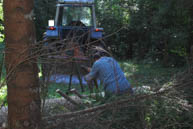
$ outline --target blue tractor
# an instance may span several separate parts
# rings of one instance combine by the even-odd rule
[[[55,20],[49,20],[49,25],[46,31],[45,36],[46,39],[51,39],[52,41],[59,40],[64,40],[64,38],[67,44],[61,43],[57,43],[56,45],[57,49],[60,49],[60,47],[63,47],[70,43],[75,45],[75,44],[80,46],[83,53],[85,54],[87,49],[88,50],[90,46],[100,46],[105,47],[105,45],[102,39],[103,37],[103,28],[97,28],[96,25],[96,20],[95,11],[94,0],[58,0],[56,11],[56,13]]]
[[[46,51],[42,59],[46,59],[42,65],[44,80],[48,76],[54,72],[50,73],[54,69],[56,73],[60,72],[70,75],[70,79],[69,88],[70,90],[72,75],[78,75],[78,76],[82,90],[83,91],[81,76],[83,72],[79,66],[83,64],[91,67],[92,54],[97,48],[104,50],[105,46],[103,40],[103,28],[96,28],[96,20],[95,11],[94,0],[58,0],[56,7],[56,15],[54,20],[49,20],[49,24],[44,37],[45,41],[43,47]],[[63,70],[65,66],[65,72]]]

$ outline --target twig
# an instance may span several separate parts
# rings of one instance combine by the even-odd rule
[[[76,91],[76,89],[71,89],[70,92],[75,94],[76,95],[80,98],[82,99],[85,98],[85,97],[81,95],[81,94]]]
[[[60,94],[62,96],[68,101],[72,103],[73,105],[80,106],[80,105],[68,96],[62,92],[58,89],[55,91]]]
[[[84,115],[88,113],[96,112],[96,111],[105,109],[109,107],[114,107],[115,105],[119,105],[129,102],[137,100],[141,100],[152,96],[154,95],[158,95],[157,94],[154,94],[150,95],[145,95],[137,97],[131,99],[121,100],[117,102],[108,103],[98,106],[94,107],[79,111],[66,113],[61,115],[56,115],[49,117],[42,118],[45,120],[49,120],[59,118],[63,118],[65,119],[70,118],[81,115]]]
[[[150,98],[154,96],[161,95],[169,92],[172,88],[169,88],[162,91],[159,91],[151,94],[141,95],[136,96],[132,98],[120,100],[115,102],[108,103],[94,107],[79,111],[66,113],[65,114],[50,116],[52,117],[44,117],[43,120],[54,120],[58,118],[61,118],[66,119],[82,115],[86,115],[88,113],[97,112],[95,111],[103,110],[107,108],[116,106],[125,104],[125,103],[137,101],[146,99]],[[175,85],[175,88],[177,88],[185,86],[190,83],[186,83],[186,84],[179,85]],[[191,82],[192,84],[192,81]]]

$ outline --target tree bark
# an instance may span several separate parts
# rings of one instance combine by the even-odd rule
[[[6,44],[5,57],[5,61],[7,77],[8,95],[8,129],[36,129],[40,128],[40,121],[41,117],[40,112],[40,103],[39,88],[38,69],[35,58],[31,57],[32,51],[32,45],[35,41],[35,29],[33,21],[33,0],[5,0],[3,1],[5,28],[5,40]]]
[[[184,7],[187,7],[188,9],[188,14],[187,14],[189,18],[190,22],[189,20],[189,27],[188,31],[189,33],[188,42],[186,47],[186,51],[188,55],[188,63],[192,65],[193,63],[193,53],[192,55],[193,51],[193,29],[192,31],[193,25],[193,2],[191,1],[188,1],[184,2]]]
[[[164,49],[163,58],[163,64],[166,68],[167,67],[170,65],[168,63],[169,59],[169,55],[168,50],[169,52],[168,46],[168,42],[166,38],[164,45]]]
[[[191,20],[190,25],[190,32],[189,45],[189,55],[191,66],[193,63],[193,29],[192,31],[193,25],[193,1],[191,4],[192,6],[190,8],[190,16]]]

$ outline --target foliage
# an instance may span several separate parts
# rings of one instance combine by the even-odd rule
[[[4,22],[3,17],[3,10],[2,3],[0,3],[0,61],[2,64],[1,64],[2,66],[0,67],[1,71],[0,69],[1,72],[0,75],[1,73],[0,78],[1,76],[0,80],[1,84],[0,82],[0,106],[6,102],[7,96],[7,86],[3,86],[2,88],[2,84],[5,78],[4,75],[5,77],[5,70],[3,65],[3,60],[2,62],[4,53],[3,50],[4,52],[4,47],[5,47],[3,43],[4,41],[4,27],[3,20]]]
[[[185,62],[190,53],[189,52],[191,35],[192,31],[190,31],[192,27],[192,14],[191,9],[193,5],[193,1],[174,0],[166,1],[162,0],[158,1],[150,0],[131,0],[127,1],[117,0],[109,1],[97,0],[96,4],[97,6],[97,16],[99,25],[103,27],[107,35],[116,32],[116,33],[112,36],[106,40],[111,49],[116,56],[122,59],[130,59],[131,57],[136,58],[140,60],[147,59],[157,60],[158,59],[166,66],[172,65],[177,66],[182,66]],[[123,27],[125,27],[121,31],[117,32],[116,31]]]
[[[138,0],[137,3],[138,7],[138,11],[131,14],[131,23],[130,25],[132,29],[137,35],[135,47],[137,51],[137,56],[142,59],[149,53],[151,53],[151,56],[155,59],[157,58],[162,60],[164,64],[172,63],[175,65],[181,65],[180,62],[184,63],[185,59],[188,55],[186,49],[188,44],[189,28],[190,22],[190,18],[188,10],[190,6],[189,5],[187,9],[187,6],[185,2],[181,0],[175,0],[167,1],[167,2],[163,0],[158,2],[156,1],[148,0],[142,1],[144,0]]]
[[[190,48],[192,40],[192,20],[193,18],[191,9],[193,6],[193,1],[173,0],[168,1],[162,0],[158,1],[150,0],[130,0],[126,1],[122,0],[95,0],[97,21],[98,27],[103,27],[105,31],[106,36],[113,34],[109,37],[105,38],[107,46],[109,46],[116,57],[120,59],[126,59],[137,58],[138,60],[149,59],[154,60],[154,61],[159,59],[164,66],[181,66],[185,64],[190,54]],[[37,31],[37,35],[38,39],[42,39],[42,35],[46,28],[48,19],[54,19],[56,0],[43,0],[41,1],[35,0],[35,13],[36,15],[35,19]]]
[[[98,22],[98,26],[101,27],[103,27],[105,31],[105,36],[107,36],[111,34],[114,34],[108,38],[105,39],[106,41],[107,46],[109,46],[114,54],[118,57],[127,57],[127,53],[130,48],[130,42],[129,44],[130,39],[128,39],[128,28],[130,19],[130,15],[128,6],[131,4],[129,0],[128,2],[121,0],[96,0],[96,14]]]
[[[56,0],[36,0],[34,1],[35,9],[35,22],[36,28],[37,38],[38,40],[42,40],[43,33],[44,33],[48,24],[48,20],[53,19],[54,19],[56,6]]]
[[[5,87],[0,88],[0,106],[6,101],[7,93],[7,86],[3,86]]]

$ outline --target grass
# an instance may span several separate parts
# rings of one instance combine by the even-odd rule
[[[186,68],[184,67],[179,68],[173,67],[168,67],[166,68],[162,66],[158,63],[153,63],[155,64],[150,63],[146,63],[142,62],[138,63],[134,61],[121,61],[119,62],[121,67],[124,72],[127,79],[131,84],[133,87],[148,86],[156,88],[156,87],[161,86],[166,83],[170,83],[175,74],[184,70]],[[68,91],[68,84],[61,84],[51,83],[49,84],[48,93],[48,98],[56,98],[61,96],[55,92],[57,88],[58,89],[59,89],[64,92],[64,93]],[[80,86],[78,85],[72,85],[72,88],[76,88],[80,93],[81,91]],[[83,93],[81,94],[89,94],[89,91],[87,86],[85,86],[86,91]],[[102,91],[102,86],[100,86],[100,91]]]
[[[58,83],[60,84],[54,83],[53,82],[49,84],[48,87],[49,87],[48,90],[48,94],[47,98],[56,98],[61,97],[57,92],[56,94],[56,90],[59,89],[63,92],[65,93],[68,92],[68,84]],[[71,86],[72,90],[74,87],[79,93],[83,94],[87,95],[91,94],[90,93],[88,86],[84,85],[84,90],[86,90],[82,93],[81,90],[81,89],[80,85],[73,85]],[[95,92],[102,91],[102,86],[100,86],[98,91],[95,89],[97,88],[94,88],[94,92]]]
[[[125,74],[126,77],[133,87],[135,87],[144,86],[144,85],[153,87],[162,86],[163,84],[171,82],[174,75],[181,71],[182,71],[186,68],[184,67],[179,68],[171,67],[164,68],[158,63],[147,63],[141,62],[139,63],[135,61],[119,61],[120,65]],[[60,84],[52,82],[53,83],[49,83],[48,87],[47,98],[56,98],[60,97],[60,95],[56,93],[56,89],[59,89],[64,92],[64,93],[68,91],[68,84],[64,84],[60,83]],[[1,88],[0,89],[0,102],[5,99],[6,94],[5,89],[5,87]],[[90,93],[88,87],[86,86],[84,86],[85,90],[85,92],[81,94],[87,94],[88,95]],[[72,88],[75,88],[81,93],[81,90],[79,85],[72,85]],[[100,90],[98,91],[102,91],[102,86],[100,86]],[[41,73],[38,75],[41,76]]]
[[[144,85],[153,87],[160,86],[171,81],[175,74],[184,70],[186,68],[184,67],[179,68],[173,67],[164,67],[158,63],[143,63],[145,62],[138,63],[134,61],[122,61],[121,60],[120,65],[123,70],[125,74],[125,75],[133,87],[143,86]]]

